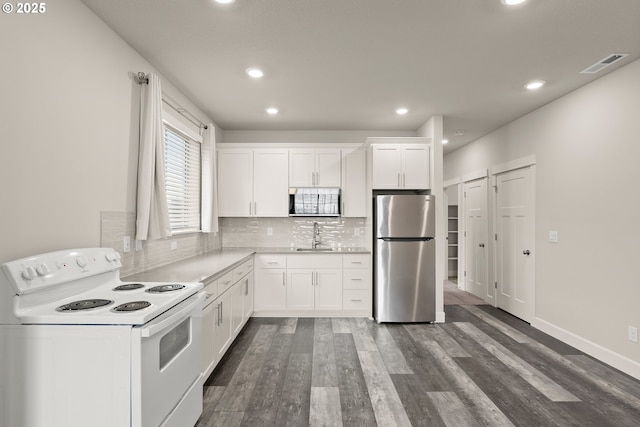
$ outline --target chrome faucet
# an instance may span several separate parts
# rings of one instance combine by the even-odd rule
[[[312,248],[315,249],[320,245],[321,241],[320,242],[320,237],[319,226],[317,222],[314,222],[313,227],[313,233]]]

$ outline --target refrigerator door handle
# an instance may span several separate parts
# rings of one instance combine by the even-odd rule
[[[408,242],[423,241],[427,241],[434,240],[434,238],[432,237],[407,238],[400,238],[386,237],[382,237],[378,239],[387,242]]]

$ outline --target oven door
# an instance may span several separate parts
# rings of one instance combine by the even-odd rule
[[[144,325],[134,328],[132,336],[132,426],[149,427],[194,426],[202,411],[202,309],[205,293],[196,294]]]

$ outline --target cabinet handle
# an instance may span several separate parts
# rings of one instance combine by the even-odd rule
[[[312,186],[315,186],[315,174],[316,173],[312,172]]]
[[[253,203],[249,202],[249,216],[251,216],[252,212],[252,204]]]
[[[220,326],[220,303],[218,303],[216,307],[217,311],[216,324],[216,326]]]
[[[257,216],[257,202],[254,202],[254,215]]]
[[[353,264],[362,264],[362,262],[360,261],[353,261],[349,263]]]
[[[220,324],[222,324],[223,318],[222,319],[223,302],[220,302],[219,311]]]
[[[316,185],[320,185],[319,178],[319,172],[316,172]]]
[[[403,188],[406,187],[406,174],[404,173],[402,174],[403,178],[402,183]]]
[[[283,286],[287,285],[286,284],[286,274],[287,273],[283,272],[282,275],[283,276],[282,281]]]
[[[401,188],[400,173],[398,173],[397,176],[397,180],[398,188]]]
[[[360,299],[352,299],[349,301],[354,302],[362,302],[362,300]]]
[[[267,263],[267,264],[274,265],[278,264],[280,262],[274,261],[270,261],[268,262]]]
[[[360,278],[353,278],[350,280],[355,281],[362,281],[362,279]]]

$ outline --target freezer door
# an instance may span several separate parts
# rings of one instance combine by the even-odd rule
[[[375,234],[377,238],[384,237],[435,237],[435,198],[431,195],[376,195],[375,214],[376,227]]]
[[[410,240],[402,241],[385,241],[377,238],[376,245],[374,292],[374,317],[377,322],[435,322],[435,240],[421,241]]]

